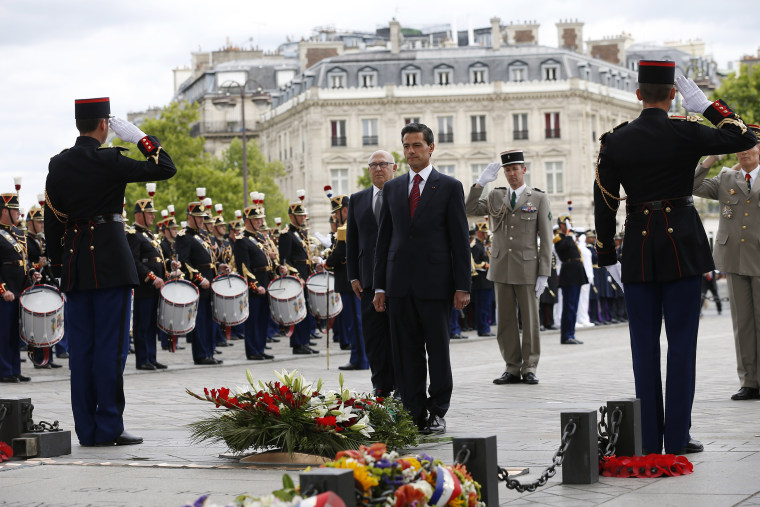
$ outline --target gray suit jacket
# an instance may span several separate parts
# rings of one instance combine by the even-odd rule
[[[709,169],[698,165],[694,177],[694,195],[719,201],[721,215],[713,252],[716,268],[721,271],[747,276],[760,276],[760,185],[756,185],[750,192],[741,171],[727,170],[710,179],[704,179]]]
[[[472,216],[489,215],[489,224],[493,232],[493,242],[487,279],[498,283],[517,284],[535,284],[537,276],[551,276],[552,234],[552,225],[549,199],[544,192],[528,187],[517,201],[514,210],[510,208],[507,187],[496,187],[486,197],[482,197],[482,189],[472,186],[465,204],[467,215]],[[540,238],[542,248],[538,248],[537,238]]]

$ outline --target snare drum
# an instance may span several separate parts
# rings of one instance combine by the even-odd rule
[[[267,288],[270,304],[270,311],[273,319],[278,323],[285,326],[295,325],[305,319],[306,315],[306,305],[300,281],[296,277],[290,276],[284,276],[271,281]]]
[[[19,297],[20,311],[20,337],[31,347],[39,348],[50,347],[62,340],[64,330],[64,300],[62,294],[57,288],[47,285],[38,285],[27,288]]]
[[[233,326],[243,322],[249,317],[248,292],[248,285],[242,277],[236,274],[228,274],[218,276],[214,279],[211,285],[212,297],[211,302],[213,319],[223,326]]]
[[[320,319],[336,317],[342,310],[342,300],[339,293],[335,292],[334,287],[335,279],[333,274],[328,272],[322,272],[311,275],[308,279],[306,285],[309,303],[309,309],[314,316]]]
[[[195,326],[199,295],[198,289],[191,282],[184,280],[170,280],[161,289],[159,301],[157,324],[161,330],[172,336],[184,335],[192,331]]]

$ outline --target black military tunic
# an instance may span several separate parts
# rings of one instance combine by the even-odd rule
[[[594,188],[596,230],[598,235],[597,247],[600,267],[615,264],[617,260],[613,238],[615,231],[615,218],[618,206],[619,189],[622,185],[628,195],[624,250],[626,260],[622,264],[622,282],[664,282],[700,275],[715,268],[708,242],[697,211],[691,203],[694,169],[702,155],[740,152],[751,148],[757,141],[754,135],[722,101],[716,101],[702,115],[719,128],[713,129],[685,119],[670,119],[665,109],[645,108],[636,120],[618,127],[602,136],[598,164],[599,183],[607,192],[603,192],[597,183]],[[668,150],[649,149],[653,147],[668,146]]]
[[[278,248],[281,262],[285,265],[296,270],[298,275],[302,280],[306,281],[311,273],[311,263],[307,249],[306,239],[302,230],[291,224],[286,232],[280,235]]]
[[[139,284],[135,289],[134,295],[136,299],[145,298],[153,298],[158,296],[158,291],[152,283],[157,278],[165,278],[165,262],[158,238],[147,228],[139,224],[135,223],[134,227],[127,232],[127,238],[136,266]]]
[[[200,298],[205,299],[210,299],[210,288],[202,289],[200,285],[204,277],[210,282],[216,277],[216,267],[213,246],[211,240],[206,232],[187,227],[179,233],[175,241],[175,246],[178,260],[181,264],[186,279],[194,283],[199,288]]]
[[[338,229],[332,250],[325,260],[325,267],[332,272],[335,278],[335,291],[341,293],[352,293],[352,288],[347,275],[346,256],[346,227],[343,226]]]
[[[172,271],[171,267],[171,263],[173,260],[177,260],[176,252],[174,243],[169,241],[165,236],[161,241],[160,244],[161,251],[164,259],[164,269],[166,273],[170,273]]]
[[[27,252],[27,242],[23,232],[17,227],[8,225],[0,224],[0,295],[7,291],[12,292],[17,300],[26,285],[27,277],[26,275],[28,263]]]
[[[558,284],[560,288],[572,286],[579,286],[588,283],[586,272],[582,262],[581,253],[573,236],[559,233],[554,238],[554,247],[561,264],[559,275]]]
[[[490,259],[483,243],[480,239],[476,238],[473,244],[471,244],[471,249],[472,257],[477,275],[472,278],[472,290],[493,289],[493,282],[487,279],[486,275],[488,270]]]
[[[88,136],[79,136],[74,146],[51,159],[46,183],[47,207],[44,219],[49,258],[53,266],[61,267],[61,289],[65,291],[139,285],[137,273],[123,229],[122,216],[125,187],[130,182],[166,180],[177,172],[171,159],[155,137],[149,136],[136,145],[149,160],[137,161],[122,155],[123,148],[101,148],[99,140]]]

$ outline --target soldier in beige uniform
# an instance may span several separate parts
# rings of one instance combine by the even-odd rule
[[[760,143],[748,150],[737,154],[740,167],[735,170],[725,170],[711,179],[703,179],[718,158],[713,155],[707,157],[696,169],[694,180],[694,195],[718,200],[721,212],[718,231],[713,254],[717,270],[726,272],[728,285],[737,361],[737,371],[741,384],[740,390],[730,397],[734,400],[760,399],[760,311],[760,245],[760,186],[757,182],[760,171]],[[756,134],[760,135],[760,127],[748,125]]]
[[[470,190],[466,203],[466,211],[469,216],[488,215],[493,228],[493,242],[487,279],[494,282],[497,313],[497,341],[506,364],[506,369],[502,376],[493,381],[497,384],[525,383],[537,385],[538,379],[535,374],[540,352],[539,320],[537,299],[546,287],[551,270],[552,223],[549,199],[543,191],[527,187],[524,182],[526,168],[522,150],[511,150],[501,153],[501,163],[491,163]],[[504,167],[504,172],[510,186],[494,188],[486,197],[481,197],[484,185],[496,179],[500,167]],[[517,318],[518,304],[521,311],[523,330],[523,338],[521,344]],[[538,249],[538,239],[545,248]]]

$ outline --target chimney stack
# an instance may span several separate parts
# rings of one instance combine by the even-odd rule
[[[492,49],[497,50],[501,48],[502,35],[499,17],[494,17],[490,19],[491,25],[491,35]]]
[[[604,37],[600,40],[591,40],[587,41],[588,52],[591,57],[602,60],[615,65],[625,65],[625,61],[626,49],[633,43],[633,39],[630,34],[622,33],[621,35]]]
[[[401,44],[401,30],[400,23],[394,19],[390,22],[390,32],[391,54],[397,54],[400,52]]]
[[[584,23],[580,22],[577,20],[560,20],[556,25],[558,33],[558,47],[562,49],[579,53],[583,53],[583,29]]]
[[[539,24],[535,21],[526,21],[522,23],[510,23],[507,27],[508,44],[523,44],[538,45],[538,38]]]

